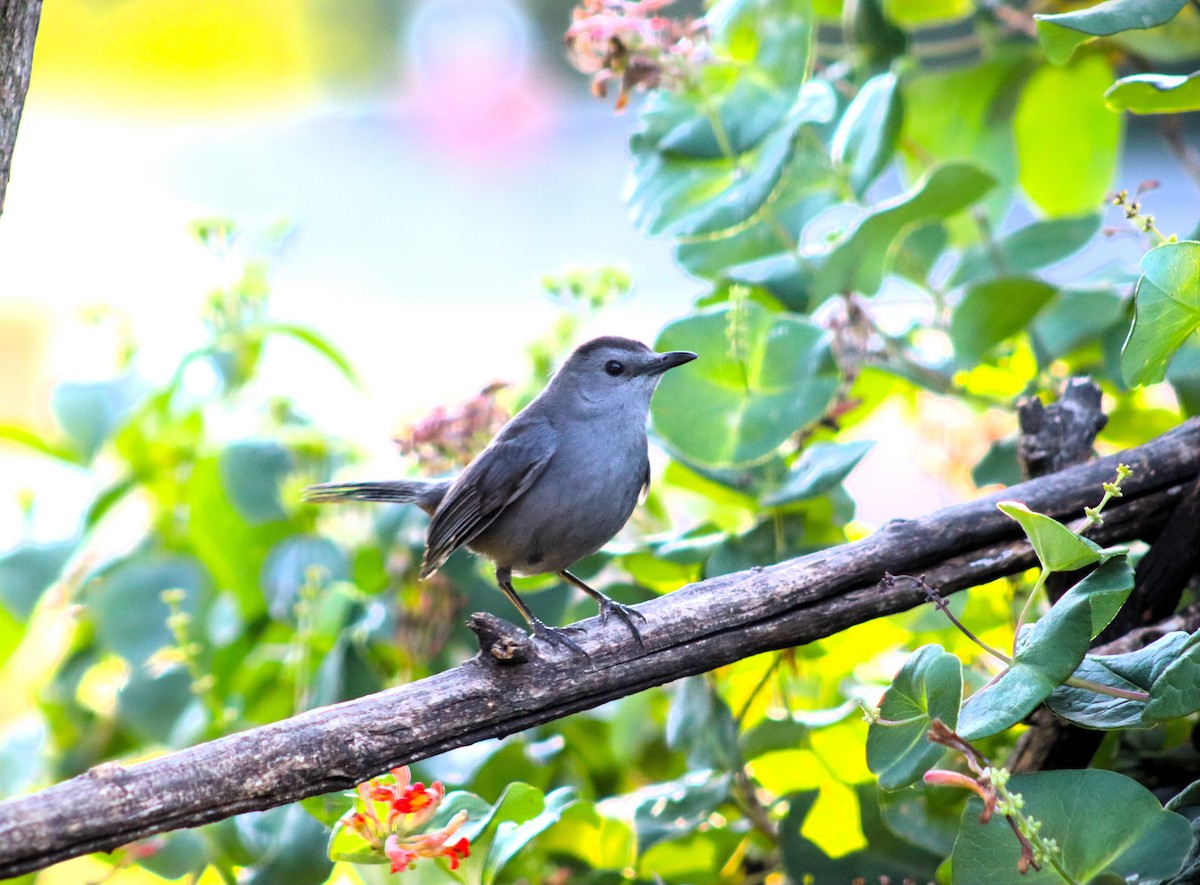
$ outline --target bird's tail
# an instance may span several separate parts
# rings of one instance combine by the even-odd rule
[[[305,500],[316,503],[327,503],[351,500],[418,504],[424,511],[432,513],[440,502],[450,484],[448,480],[396,480],[392,481],[374,481],[343,483],[328,483],[308,487],[305,491]]]

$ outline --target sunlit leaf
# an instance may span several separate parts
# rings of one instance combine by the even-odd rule
[[[1113,80],[1113,70],[1103,55],[1087,55],[1066,68],[1045,64],[1025,84],[1012,122],[1019,164],[1019,181],[1028,196],[1042,211],[1053,216],[1073,216],[1093,212],[1102,204],[1115,176],[1122,129],[1121,117],[1109,111],[1102,96]]]
[[[666,375],[651,408],[655,430],[689,459],[704,465],[727,466],[747,463],[767,456],[797,430],[821,418],[836,389],[838,374],[829,357],[825,335],[815,324],[794,315],[770,312],[753,301],[742,301],[734,306],[699,314],[666,325],[655,343],[659,350],[691,349],[702,357],[694,363]],[[695,419],[701,413],[708,417],[702,424]]]

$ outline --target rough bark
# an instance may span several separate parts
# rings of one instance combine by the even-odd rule
[[[40,19],[42,0],[0,0],[0,213],[2,213],[17,132],[29,84],[35,39]]]
[[[924,599],[908,580],[879,585],[885,572],[919,574],[945,594],[1027,568],[1034,559],[1015,524],[996,509],[996,501],[1013,498],[1063,520],[1076,518],[1100,497],[1100,483],[1111,479],[1120,460],[1136,471],[1092,537],[1103,544],[1130,540],[1154,532],[1200,471],[1200,421],[1191,421],[1147,445],[917,519],[889,523],[870,538],[775,565],[702,581],[642,605],[644,647],[639,647],[621,624],[590,622],[580,640],[590,657],[554,652],[549,656],[510,653],[522,643],[490,624],[486,653],[454,669],[402,687],[321,709],[127,767],[113,762],[34,795],[0,803],[0,876],[11,876],[78,855],[111,848],[162,831],[191,826],[352,786],[389,768],[489,738],[513,733],[641,690],[757,654],[826,637],[858,623],[919,605]]]

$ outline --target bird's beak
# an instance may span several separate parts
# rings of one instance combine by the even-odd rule
[[[697,354],[686,351],[674,351],[657,354],[655,359],[644,367],[641,373],[647,375],[659,375],[670,369],[691,361],[697,359]]]

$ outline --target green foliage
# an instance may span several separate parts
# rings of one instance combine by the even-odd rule
[[[1173,76],[1157,74],[1143,74],[1120,78],[1105,93],[1108,105],[1115,110],[1126,110],[1140,114],[1168,114],[1200,110],[1200,71],[1187,76]]]
[[[639,231],[668,239],[680,268],[697,280],[697,301],[660,330],[657,347],[698,351],[701,360],[664,378],[652,409],[653,432],[670,457],[630,535],[581,565],[581,574],[618,599],[637,603],[691,581],[827,548],[866,533],[844,483],[869,451],[887,456],[897,416],[926,415],[917,434],[926,449],[951,436],[945,477],[1013,481],[1012,400],[1055,393],[1068,375],[1091,374],[1113,406],[1106,445],[1140,442],[1199,408],[1197,241],[1166,236],[1119,182],[1125,119],[1113,109],[1166,113],[1195,107],[1193,80],[1150,73],[1112,82],[1133,44],[1152,62],[1166,57],[1167,29],[1127,31],[1186,18],[1179,2],[1113,3],[1038,17],[1040,46],[966,3],[721,0],[709,12],[703,46],[673,44],[659,17],[608,9],[646,40],[626,47],[655,74],[629,86],[648,89],[631,142],[630,210]],[[974,632],[961,632],[932,608],[865,624],[802,648],[760,656],[459,754],[427,760],[418,775],[454,782],[433,827],[465,810],[472,852],[456,870],[426,859],[402,875],[412,882],[723,882],[793,880],[1081,881],[1101,875],[1174,876],[1194,839],[1190,829],[1126,775],[1097,769],[1013,778],[1010,785],[965,738],[1001,758],[1012,746],[1014,725],[1041,703],[1066,719],[1113,734],[1096,762],[1138,776],[1146,762],[1184,754],[1200,699],[1197,637],[1178,632],[1124,655],[1089,656],[1089,645],[1131,592],[1133,553],[1100,547],[1056,520],[1007,502],[1041,561],[1037,580],[975,588],[937,606]],[[136,359],[123,361],[106,381],[64,382],[51,396],[55,433],[3,424],[0,439],[96,479],[92,498],[55,544],[25,542],[0,556],[0,676],[43,657],[32,704],[0,728],[0,789],[15,793],[103,762],[178,747],[440,671],[474,653],[461,612],[504,608],[491,581],[468,556],[449,561],[434,592],[416,581],[425,516],[386,506],[320,514],[298,502],[298,489],[328,477],[356,455],[259,383],[276,339],[304,346],[344,389],[358,383],[352,363],[319,332],[270,317],[270,256],[254,256],[229,286],[212,294],[201,322],[206,339],[166,380],[140,377]],[[168,836],[135,862],[166,877],[214,869],[228,882],[322,882],[331,874],[323,834],[338,862],[378,862],[344,823],[349,801],[337,795]],[[629,274],[604,266],[569,270],[542,282],[563,315],[530,349],[530,376],[514,399],[526,402],[572,343],[582,320],[631,290]],[[1095,257],[1109,201],[1148,246],[1140,266],[1079,270]],[[541,618],[563,623],[578,611],[569,596],[546,580],[529,597]],[[1021,846],[1005,818],[1019,828],[1041,821],[1041,872],[1018,873]],[[197,224],[202,244],[227,256],[239,237],[227,221]],[[1047,575],[1089,570],[1035,621]],[[926,51],[938,28],[985,50],[948,59]],[[925,406],[951,401],[971,431],[946,430]],[[939,785],[966,787],[993,804],[992,823],[980,824],[978,802]],[[138,526],[118,552],[104,541],[113,525]],[[869,726],[852,715],[858,701],[883,696]],[[188,378],[206,367],[216,383],[200,390]],[[1030,600],[1013,624],[1013,588]],[[999,664],[970,667],[979,646]],[[966,762],[936,770],[949,748]]]
[[[996,818],[985,824],[979,822],[980,802],[974,799],[963,810],[962,825],[952,858],[952,882],[956,885],[985,881],[999,885],[1023,885],[1031,883],[1093,882],[1106,873],[1123,881],[1128,877],[1148,878],[1172,876],[1180,867],[1192,841],[1191,827],[1184,816],[1164,809],[1151,792],[1125,776],[1105,770],[1049,771],[1016,776],[1010,781],[1011,789],[1024,799],[1023,812],[1042,823],[1045,834],[1055,836],[1062,850],[1061,872],[1046,864],[1040,871],[1018,872],[1013,860],[1017,847],[1007,822]]]
[[[866,750],[868,763],[879,778],[879,785],[886,790],[895,790],[907,786],[920,778],[943,754],[944,749],[925,739],[933,720],[938,719],[952,729],[957,723],[962,697],[962,667],[958,658],[934,644],[917,650],[906,662],[890,686],[878,713],[888,724],[873,723],[869,732]]]
[[[1144,29],[1161,25],[1171,20],[1185,4],[1187,0],[1107,0],[1090,7],[1064,13],[1036,16],[1039,41],[1051,61],[1061,64],[1068,60],[1080,44],[1099,36],[1109,36],[1133,29]]]
[[[1122,354],[1121,362],[1126,381],[1131,384],[1146,384],[1164,378],[1169,360],[1200,325],[1200,243],[1186,241],[1161,245],[1147,253],[1142,260],[1143,275],[1138,283],[1136,298],[1137,312]]]

